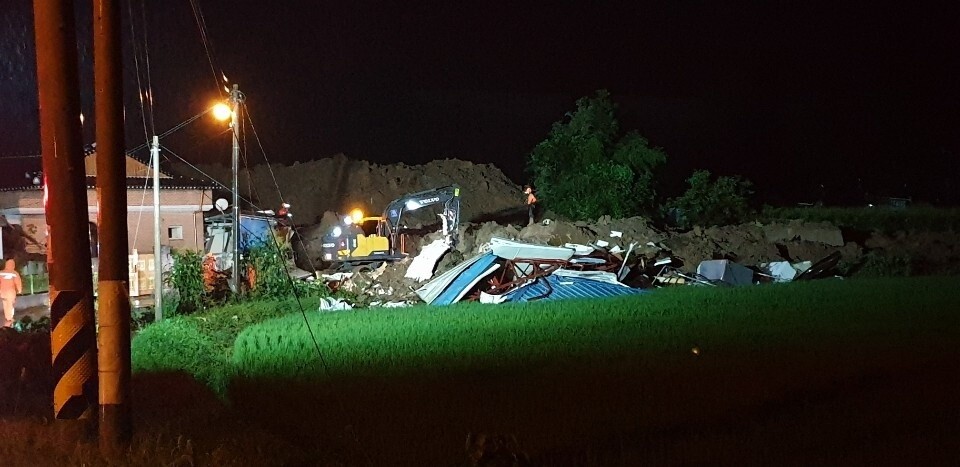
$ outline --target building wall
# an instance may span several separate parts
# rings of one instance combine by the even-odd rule
[[[203,226],[203,210],[211,209],[212,201],[210,190],[161,190],[160,196],[161,232],[161,245],[177,249],[202,249],[204,237]],[[35,242],[28,241],[27,252],[45,254],[47,228],[43,212],[42,191],[38,190],[13,192],[0,192],[0,212],[6,213],[9,223],[22,225],[24,230]],[[133,189],[127,191],[128,212],[127,216],[128,234],[128,251],[132,252],[134,248],[141,253],[153,252],[154,247],[153,232],[153,204],[152,191]],[[89,221],[99,225],[96,190],[87,190]],[[182,239],[170,239],[169,228],[178,226],[182,228]]]

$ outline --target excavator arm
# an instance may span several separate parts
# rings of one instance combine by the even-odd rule
[[[395,243],[399,230],[400,222],[405,213],[436,204],[443,204],[443,211],[440,215],[442,222],[442,232],[450,241],[451,245],[457,245],[460,219],[460,188],[456,184],[443,187],[409,194],[395,200],[388,205],[383,214],[383,218],[387,229],[387,233]]]
[[[442,223],[442,232],[447,240],[448,246],[457,246],[460,220],[460,188],[455,185],[404,195],[388,204],[381,218],[369,218],[377,220],[376,233],[364,234],[363,229],[351,221],[334,227],[331,232],[323,237],[323,256],[326,261],[347,263],[352,262],[396,260],[403,257],[402,226],[401,222],[406,214],[424,207],[442,204],[444,209],[440,215]]]

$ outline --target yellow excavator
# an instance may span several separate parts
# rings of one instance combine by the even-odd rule
[[[401,223],[405,214],[431,205],[442,204],[444,209],[439,215],[442,225],[442,231],[452,246],[456,246],[460,219],[460,189],[456,184],[445,187],[409,194],[390,202],[381,216],[365,217],[358,210],[344,218],[323,237],[322,246],[323,260],[335,267],[343,266],[348,267],[401,260],[407,256],[404,250],[404,236],[405,230]]]

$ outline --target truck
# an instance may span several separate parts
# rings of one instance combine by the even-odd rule
[[[282,219],[272,214],[259,212],[259,213],[240,213],[239,246],[241,259],[250,253],[250,249],[259,247],[274,248],[278,247],[288,256],[284,258],[289,275],[297,279],[304,279],[313,275],[309,272],[298,268],[294,265],[292,253],[288,247],[292,234],[292,229],[284,223]],[[204,219],[206,229],[204,253],[213,257],[215,261],[215,270],[223,272],[233,269],[234,261],[231,247],[232,237],[234,233],[232,215],[222,213]]]

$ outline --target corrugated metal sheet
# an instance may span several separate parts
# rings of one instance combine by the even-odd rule
[[[482,258],[493,255],[489,253],[482,253],[462,262],[453,268],[447,271],[421,287],[416,292],[419,297],[427,303],[431,303],[461,274],[468,268]]]
[[[508,301],[521,302],[533,300],[550,300],[609,297],[628,295],[637,295],[649,293],[647,289],[638,289],[587,279],[572,277],[560,277],[551,275],[540,279],[533,283],[507,293]]]

